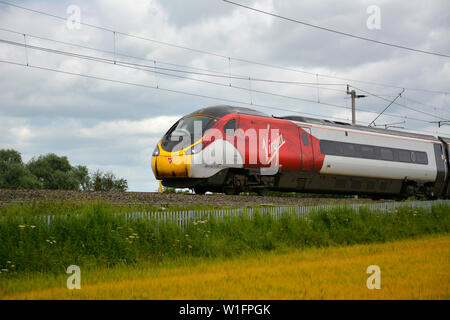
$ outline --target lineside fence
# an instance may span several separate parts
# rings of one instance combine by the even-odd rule
[[[431,201],[386,202],[380,203],[371,203],[359,204],[355,203],[306,206],[268,207],[248,208],[226,208],[202,210],[190,210],[143,212],[131,212],[111,213],[116,217],[124,217],[126,222],[135,221],[156,221],[157,224],[175,223],[183,230],[187,224],[211,219],[213,217],[219,221],[227,218],[238,217],[242,217],[252,219],[255,214],[272,216],[275,220],[285,215],[289,215],[306,218],[309,216],[337,209],[352,209],[356,215],[363,208],[372,211],[383,213],[393,212],[400,207],[404,207],[414,209],[430,209],[434,206],[447,204],[450,205],[450,200],[435,200]],[[33,216],[32,220],[49,225],[57,218],[75,216],[81,216],[78,214],[73,215],[53,215]],[[21,222],[23,222],[23,217],[18,217]],[[4,217],[1,217],[1,221],[4,222]]]

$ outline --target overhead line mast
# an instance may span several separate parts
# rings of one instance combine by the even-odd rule
[[[356,111],[355,100],[358,98],[363,98],[368,96],[364,95],[356,95],[356,91],[354,90],[349,91],[349,85],[347,85],[347,94],[349,94],[351,95],[352,103],[352,124],[355,125],[356,123]]]

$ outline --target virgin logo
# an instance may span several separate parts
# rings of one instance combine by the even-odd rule
[[[274,158],[277,157],[276,159],[278,160],[279,152],[280,149],[286,142],[281,134],[277,136],[275,138],[272,132],[271,142],[270,140],[269,142],[270,123],[267,127],[266,139],[263,138],[263,145],[262,145],[264,152],[266,158],[267,164],[271,164]],[[276,133],[278,133],[278,130],[276,130]]]
[[[173,158],[172,157],[168,157],[168,163],[171,164],[172,164]]]

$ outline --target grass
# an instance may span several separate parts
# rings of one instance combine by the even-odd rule
[[[222,222],[215,219],[197,221],[190,224],[183,231],[173,224],[169,223],[158,225],[156,221],[139,220],[127,221],[123,215],[112,215],[113,206],[99,202],[80,207],[80,216],[74,215],[73,207],[56,215],[50,226],[33,215],[34,210],[23,206],[23,216],[19,207],[5,213],[0,224],[0,281],[34,273],[57,273],[65,272],[67,266],[75,264],[83,268],[108,267],[121,264],[133,265],[148,261],[159,262],[164,260],[191,257],[231,258],[250,253],[269,251],[285,247],[303,248],[314,247],[340,246],[391,241],[438,233],[448,233],[450,226],[449,205],[435,206],[432,210],[404,208],[385,214],[363,210],[356,214],[350,209],[338,209],[322,212],[307,219],[293,216],[284,216],[278,220],[268,215],[257,214],[251,219],[245,217],[225,218]],[[56,208],[49,204],[49,211],[56,212]]]
[[[69,290],[64,286],[68,275],[62,274],[56,275],[36,274],[32,276],[0,282],[0,298],[5,299],[450,299],[450,235],[435,235],[422,237],[418,239],[383,243],[338,247],[297,249],[293,248],[247,254],[229,259],[221,257],[212,259],[193,257],[183,259],[167,260],[160,264],[142,263],[134,266],[124,265],[108,268],[81,269],[81,290]],[[367,267],[374,264],[381,268],[381,290],[370,290],[366,288]]]
[[[0,217],[33,216],[62,215],[85,214],[92,212],[101,205],[101,211],[106,213],[129,212],[159,212],[183,210],[211,210],[218,207],[207,205],[194,205],[190,206],[166,204],[167,205],[157,206],[142,204],[132,204],[126,205],[112,204],[105,201],[60,201],[56,200],[52,201],[36,201],[26,204],[13,204],[6,206],[0,206]]]

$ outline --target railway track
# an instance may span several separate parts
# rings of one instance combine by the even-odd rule
[[[355,202],[359,203],[372,201],[367,199],[337,198],[313,198],[285,197],[242,195],[209,194],[203,195],[175,193],[135,192],[117,192],[95,191],[74,191],[52,190],[22,190],[0,189],[0,204],[5,205],[16,203],[27,203],[39,201],[69,201],[76,202],[100,200],[114,204],[123,205],[143,205],[164,206],[168,205],[189,206],[204,205],[218,207],[235,207],[265,205],[281,206],[304,205],[345,202]]]

